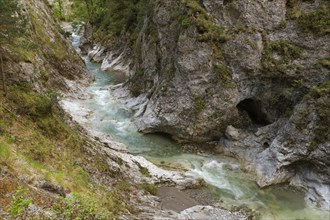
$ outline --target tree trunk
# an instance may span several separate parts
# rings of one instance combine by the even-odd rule
[[[6,82],[6,78],[3,66],[3,59],[1,51],[0,52],[0,63],[1,67],[2,79],[2,83],[3,87],[4,95],[7,96],[7,90],[5,80]]]

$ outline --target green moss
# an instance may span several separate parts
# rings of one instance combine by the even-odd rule
[[[286,15],[287,19],[294,19],[298,18],[301,14],[301,10],[299,9],[298,4],[299,0],[287,0],[286,5]]]
[[[189,14],[184,13],[184,12],[180,7],[180,5],[178,8],[172,11],[171,10],[170,16],[173,21],[178,21],[181,26],[185,29],[192,25],[192,22],[188,15]]]
[[[299,58],[301,53],[301,49],[297,46],[287,41],[281,40],[279,41],[275,41],[270,44],[270,48],[269,49],[277,53],[282,56],[284,56],[285,59],[289,59],[290,60]]]
[[[317,35],[325,35],[330,33],[330,3],[328,2],[323,2],[325,3],[321,3],[319,7],[314,11],[306,14],[304,14],[298,18],[298,26],[301,30],[305,32],[309,32],[313,33]]]
[[[135,73],[136,76],[140,77],[144,75],[144,72],[142,68],[141,67],[137,68],[137,69]]]
[[[199,96],[195,98],[194,101],[195,106],[194,106],[197,113],[198,113],[202,112],[206,105],[206,101],[204,97],[203,96]]]
[[[329,131],[330,127],[330,81],[327,81],[320,86],[318,87],[313,87],[311,94],[311,98],[315,100],[316,102],[315,106],[316,108],[316,112],[318,117],[315,125],[314,132],[315,137],[312,144],[312,147],[330,141]]]
[[[226,87],[231,87],[235,86],[235,84],[232,78],[232,72],[231,68],[227,65],[222,63],[215,65],[214,70],[215,68],[215,75],[217,80],[222,83]]]
[[[309,113],[310,112],[306,109],[300,109],[299,112],[299,117],[297,119],[293,120],[293,124],[294,123],[296,128],[300,131],[302,131],[306,128],[309,123],[309,121],[307,120]]]
[[[322,66],[330,70],[330,57],[325,57],[327,58],[320,59],[317,63],[317,64]]]
[[[287,41],[281,40],[279,41],[275,41],[268,45],[266,47],[263,52],[262,61],[263,68],[268,72],[273,73],[279,72],[283,73],[286,73],[289,63],[294,60],[299,58],[301,55],[301,48]]]
[[[201,41],[210,41],[219,42],[221,43],[227,41],[230,37],[228,33],[226,32],[224,28],[216,24],[214,20],[209,16],[207,12],[201,5],[198,0],[181,0],[181,2],[187,9],[187,16],[183,16],[184,20],[180,23],[183,23],[185,27],[192,24],[196,26],[199,33],[199,35],[198,39]],[[189,17],[190,21],[187,21]]]

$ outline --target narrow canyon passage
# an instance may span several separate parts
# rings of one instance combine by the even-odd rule
[[[100,65],[91,62],[86,58],[83,57],[88,69],[95,77],[95,81],[85,89],[84,97],[77,99],[65,99],[62,101],[67,111],[72,115],[80,115],[84,120],[79,122],[95,131],[112,137],[127,146],[129,152],[134,155],[142,156],[157,165],[164,167],[182,168],[188,171],[184,174],[188,177],[201,178],[209,185],[205,188],[222,206],[227,208],[238,207],[246,207],[255,211],[260,214],[263,219],[322,219],[328,214],[310,207],[304,202],[304,193],[288,186],[282,186],[270,187],[266,189],[260,189],[248,174],[240,169],[238,162],[231,158],[220,155],[216,155],[208,153],[195,154],[184,152],[178,144],[164,136],[155,134],[145,135],[138,133],[136,128],[131,121],[131,113],[121,104],[117,102],[111,93],[110,87],[117,84],[125,81],[124,75],[116,73],[109,73],[100,70]],[[249,112],[249,110],[256,108],[258,103],[252,103],[248,100],[239,107]],[[260,109],[260,114],[249,116],[255,118],[259,123],[266,124],[268,123]],[[79,36],[73,34],[73,45],[79,53]]]

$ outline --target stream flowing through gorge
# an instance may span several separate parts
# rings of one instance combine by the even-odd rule
[[[73,99],[69,100],[70,114],[81,111],[85,111],[84,125],[96,131],[111,136],[116,140],[126,145],[130,154],[142,156],[153,163],[165,167],[180,167],[184,168],[186,177],[199,178],[203,179],[208,185],[206,190],[226,208],[237,207],[247,207],[259,213],[262,219],[327,219],[329,216],[327,212],[310,207],[306,202],[304,193],[287,185],[269,187],[264,189],[260,189],[250,176],[245,172],[241,170],[237,161],[232,158],[208,153],[195,154],[185,152],[178,144],[166,137],[154,134],[144,135],[138,132],[131,119],[131,113],[123,105],[116,101],[113,97],[109,88],[114,85],[124,82],[125,78],[122,74],[100,71],[100,64],[92,63],[86,58],[83,58],[88,69],[95,77],[95,81],[83,90],[87,97],[80,99]],[[72,36],[74,48],[79,52],[80,37],[74,34]]]

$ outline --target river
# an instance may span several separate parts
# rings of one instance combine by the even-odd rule
[[[131,112],[113,98],[110,87],[119,83],[122,83],[125,79],[122,74],[105,72],[100,70],[100,64],[92,63],[86,58],[83,58],[87,68],[95,77],[95,81],[85,89],[86,98],[77,100],[88,114],[84,123],[89,127],[105,134],[112,136],[113,138],[126,145],[131,154],[143,156],[148,160],[157,165],[164,167],[181,167],[187,170],[185,174],[188,177],[201,178],[208,184],[207,189],[225,208],[240,207],[247,207],[259,213],[262,219],[328,219],[329,213],[310,207],[305,200],[305,196],[303,192],[290,186],[284,185],[260,189],[248,174],[242,171],[237,161],[233,158],[207,153],[196,154],[184,152],[178,144],[166,137],[154,134],[148,135],[144,135],[138,132],[131,120]],[[79,54],[80,37],[73,33],[73,45]]]

